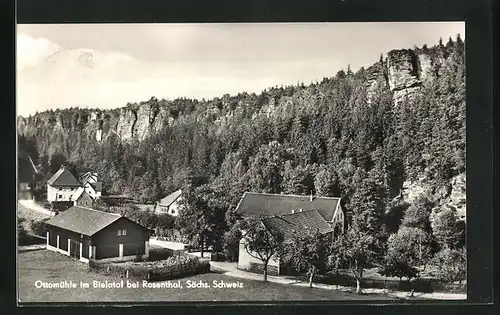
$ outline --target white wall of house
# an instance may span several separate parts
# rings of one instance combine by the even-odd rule
[[[75,187],[52,187],[51,185],[47,184],[47,199],[49,202],[60,201],[73,201],[72,198],[73,194],[76,192],[77,188]]]
[[[339,223],[341,226],[341,231],[344,232],[345,219],[343,210],[340,204],[339,204],[338,208],[332,221],[334,224]]]
[[[101,196],[101,191],[97,191],[91,186],[89,182],[87,182],[84,187],[85,191],[94,199],[102,197]]]
[[[173,216],[178,216],[181,204],[180,206],[180,201],[182,197],[180,197],[176,200],[169,206],[168,213]]]
[[[245,241],[243,238],[240,242],[239,246],[238,267],[239,269],[248,270],[250,269],[251,265],[251,263],[258,264],[262,264],[262,261],[253,257],[249,254],[245,248]],[[272,258],[269,262],[268,266],[274,266],[278,268],[279,268],[279,260],[277,259]],[[254,253],[254,256],[258,257],[258,255]]]
[[[178,216],[180,211],[181,211],[182,206],[180,202],[182,197],[180,197],[172,203],[169,207],[162,206],[158,203],[156,203],[154,211],[157,213],[166,213],[176,217]]]

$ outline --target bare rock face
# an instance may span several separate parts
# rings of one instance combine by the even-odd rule
[[[419,59],[413,50],[405,49],[401,50],[393,50],[388,53],[387,61],[388,77],[388,82],[390,90],[394,92],[394,100],[396,105],[401,102],[405,98],[412,98],[419,90],[422,84],[419,71]]]
[[[451,180],[451,191],[445,203],[450,207],[456,210],[456,214],[459,219],[466,220],[466,173],[458,175]]]
[[[152,132],[159,132],[164,125],[165,124],[169,123],[169,118],[170,118],[166,108],[164,107],[160,107],[155,116],[154,119],[151,124],[151,128]]]
[[[368,74],[367,75],[366,90],[367,88],[367,100],[368,104],[371,104],[374,96],[377,90],[382,87],[382,88],[387,86],[387,81],[384,75],[383,70],[383,63],[379,63],[367,69]]]
[[[140,106],[136,113],[136,120],[133,132],[134,137],[142,141],[146,138],[149,133],[150,128],[152,119],[154,123],[155,114],[154,110],[150,104],[145,104]]]
[[[116,133],[123,140],[129,140],[133,138],[134,134],[135,125],[137,118],[136,114],[136,110],[131,107],[126,107],[121,109],[117,126]]]
[[[394,94],[394,99],[395,105],[397,105],[402,102],[403,99],[413,99],[420,92],[421,88],[420,86],[413,86],[399,90],[395,90],[393,96]]]
[[[389,86],[392,91],[401,90],[417,85],[421,83],[418,77],[418,60],[415,54],[412,50],[393,50],[388,53],[387,64],[388,71],[389,75]]]
[[[430,183],[426,182],[424,178],[420,178],[419,180],[415,181],[405,181],[403,184],[401,193],[404,201],[411,204],[417,199],[422,196],[431,192],[432,186]]]
[[[437,188],[431,183],[427,182],[423,177],[415,181],[404,181],[402,189],[402,196],[404,201],[411,204],[421,196],[427,195],[436,206],[432,210],[430,218],[432,222],[444,207],[450,208],[454,210],[459,220],[466,220],[466,176],[465,173],[454,176],[447,185]]]

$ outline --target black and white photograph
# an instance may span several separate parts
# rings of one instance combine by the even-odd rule
[[[16,38],[17,218],[17,303],[114,302],[230,302],[467,300],[466,191],[466,22],[442,22],[211,23],[17,24]]]

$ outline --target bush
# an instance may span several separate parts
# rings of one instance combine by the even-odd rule
[[[192,256],[173,256],[165,260],[152,262],[111,263],[101,263],[94,260],[89,260],[89,266],[91,270],[116,276],[133,278],[141,280],[158,281],[181,278],[198,274],[210,272],[210,266],[208,260],[200,260],[199,258]]]
[[[183,242],[183,240],[178,229],[168,229],[162,228],[157,226],[155,229],[155,233],[158,239],[161,240],[176,242]]]
[[[60,201],[58,202],[52,202],[51,207],[51,209],[57,213],[58,212],[62,212],[68,209],[74,205],[75,204],[71,201]]]
[[[21,246],[38,245],[42,244],[46,244],[46,238],[35,235],[27,234],[28,233],[21,235],[20,233],[18,240],[18,245]]]
[[[46,236],[46,235],[48,228],[46,221],[49,219],[44,219],[40,221],[32,220],[30,222],[30,227],[34,234],[37,235],[42,236]]]
[[[211,261],[216,261],[220,262],[222,261],[226,261],[226,257],[224,253],[222,252],[216,252],[211,254]]]
[[[433,265],[438,266],[438,278],[443,281],[447,283],[452,284],[457,281],[460,283],[466,279],[466,253],[465,248],[453,249],[446,247],[439,252],[435,256],[433,260]]]
[[[168,259],[169,257],[173,256],[172,250],[171,250],[167,248],[150,248],[149,251],[149,256],[148,260],[152,261],[156,261]]]

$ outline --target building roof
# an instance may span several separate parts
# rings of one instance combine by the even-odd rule
[[[158,203],[159,206],[168,207],[174,202],[181,196],[182,192],[181,190],[178,190],[174,192],[160,200]]]
[[[79,187],[76,191],[72,196],[72,199],[70,200],[77,200],[81,197],[86,194],[87,195],[88,195],[93,199],[85,190],[83,187]]]
[[[88,182],[93,183],[97,182],[97,173],[85,172],[87,173],[81,174],[78,177],[80,181],[84,184],[85,184]]]
[[[90,184],[94,189],[96,192],[101,191],[102,191],[102,182],[97,182],[93,183],[90,183]]]
[[[332,221],[338,206],[340,205],[340,198],[336,197],[313,197],[311,202],[311,196],[285,195],[249,192],[245,192],[236,209],[236,213],[245,216],[249,216],[268,217],[276,215],[283,215],[292,213],[293,210],[298,211],[315,210],[327,221]]]
[[[21,182],[30,182],[33,180],[33,176],[37,173],[37,170],[33,162],[29,156],[19,156],[18,159],[18,181]]]
[[[49,179],[47,183],[52,186],[55,187],[80,186],[81,186],[81,184],[75,176],[69,169],[64,166],[60,166],[62,167]]]
[[[51,218],[46,223],[50,225],[72,231],[89,236],[91,236],[95,234],[111,224],[124,217],[118,214],[104,212],[88,208],[77,206],[73,206]]]
[[[319,233],[323,234],[333,232],[333,228],[331,226],[322,216],[317,210],[306,210],[308,211],[297,212],[290,214],[280,215],[269,217],[262,219],[263,224],[270,230],[279,231],[286,238],[290,238],[294,233],[305,234],[307,230],[312,231],[318,230]]]

